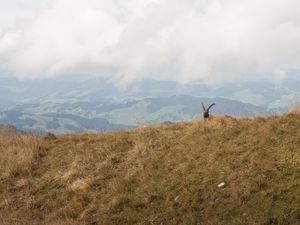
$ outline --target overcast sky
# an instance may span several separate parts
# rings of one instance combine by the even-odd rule
[[[265,76],[270,76],[276,79],[280,79],[288,69],[300,69],[300,0],[134,0],[0,0],[0,69],[21,78],[39,78],[57,76],[68,73],[87,73],[98,74],[102,76],[112,76],[122,82],[126,82],[145,77],[172,79],[184,82],[195,81],[205,81],[209,82],[238,81],[255,79]]]

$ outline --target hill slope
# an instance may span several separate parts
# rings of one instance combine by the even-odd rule
[[[50,134],[44,138],[27,135],[18,135],[10,133],[0,135],[0,224],[18,225],[67,224],[93,225],[102,224],[241,224],[300,224],[300,113],[295,112],[278,117],[247,119],[238,120],[230,117],[218,117],[206,123],[202,122],[160,126],[116,133],[69,135],[58,137]],[[222,182],[226,183],[222,188],[217,187]]]

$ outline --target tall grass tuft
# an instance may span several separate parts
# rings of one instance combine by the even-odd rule
[[[5,178],[13,176],[14,177],[19,175],[25,172],[29,172],[35,161],[38,156],[39,146],[40,148],[41,141],[39,137],[28,134],[17,134],[13,132],[1,132],[0,135],[0,178]]]

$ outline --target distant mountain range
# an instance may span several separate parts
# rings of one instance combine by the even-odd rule
[[[125,89],[118,88],[112,81],[97,77],[68,76],[44,80],[33,80],[19,81],[13,78],[0,78],[0,124],[10,124],[21,130],[50,131],[59,134],[67,132],[108,131],[121,130],[143,125],[184,121],[200,118],[202,109],[201,102],[207,105],[213,102],[217,104],[212,109],[212,114],[219,115],[246,116],[265,115],[284,112],[290,107],[300,102],[300,80],[297,72],[293,71],[288,78],[277,84],[267,81],[251,82],[239,84],[227,84],[211,86],[197,83],[184,85],[171,81],[162,81],[146,79],[129,84]]]
[[[224,114],[238,116],[268,115],[268,111],[264,108],[223,98],[203,98],[184,95],[180,95],[162,98],[147,98],[139,100],[132,100],[122,103],[102,101],[94,102],[83,101],[71,103],[45,103],[25,104],[19,105],[10,110],[0,112],[0,124],[11,124],[22,130],[49,131],[59,134],[67,132],[102,131],[109,131],[127,129],[143,124],[147,125],[154,124],[163,123],[167,121],[176,122],[200,118],[201,114],[202,102],[207,105],[212,102],[217,104],[212,110],[212,114],[219,115]]]

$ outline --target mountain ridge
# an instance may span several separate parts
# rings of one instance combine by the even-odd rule
[[[185,95],[177,95],[168,97],[154,98],[134,99],[123,102],[109,102],[105,101],[91,102],[59,103],[37,104],[29,104],[19,105],[11,110],[0,112],[0,123],[9,123],[21,130],[40,130],[46,132],[53,132],[57,134],[61,134],[69,132],[106,131],[122,130],[138,126],[141,123],[149,125],[164,123],[165,121],[176,122],[193,120],[197,118],[201,115],[202,107],[201,103],[208,104],[212,102],[217,104],[211,112],[215,115],[248,116],[263,115],[270,114],[267,110],[263,108],[249,104],[241,103],[237,101],[223,98],[204,98]]]

